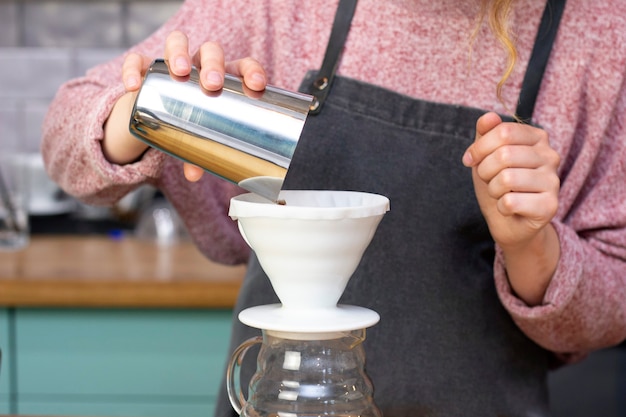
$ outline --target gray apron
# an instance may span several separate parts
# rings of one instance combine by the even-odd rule
[[[333,91],[318,94],[322,111],[308,119],[285,181],[284,189],[324,189],[365,191],[389,196],[391,210],[386,214],[340,302],[371,308],[381,315],[380,323],[367,330],[366,351],[366,369],[375,387],[375,401],[386,417],[530,417],[549,416],[547,382],[550,354],[525,336],[517,327],[498,300],[493,278],[494,244],[475,198],[470,170],[462,165],[461,156],[474,139],[476,121],[485,110],[421,101],[375,86],[334,75],[340,49],[349,28],[349,18],[341,17],[342,0],[322,71],[308,74],[301,89],[312,93],[320,76],[330,82]],[[241,325],[236,315],[246,307],[279,302],[254,255],[235,307],[231,350],[260,331]],[[555,11],[564,1],[548,5],[549,15],[540,28],[541,44],[535,48],[525,80],[518,114],[529,120],[552,42],[544,33],[556,32]],[[216,417],[232,415],[224,386],[219,396]],[[254,371],[256,352],[249,352],[248,372],[242,372],[242,380],[247,381]]]

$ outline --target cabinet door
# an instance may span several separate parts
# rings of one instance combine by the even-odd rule
[[[13,411],[10,407],[10,400],[13,389],[11,385],[11,362],[13,354],[12,354],[10,334],[10,327],[9,310],[5,308],[0,308],[0,350],[2,353],[2,357],[0,361],[0,414],[9,414]]]
[[[148,310],[20,309],[16,313],[16,329],[18,410],[20,414],[39,414],[109,416],[149,416],[153,417],[179,415],[205,417],[212,414],[218,388],[223,377],[230,329],[231,312],[218,310]]]

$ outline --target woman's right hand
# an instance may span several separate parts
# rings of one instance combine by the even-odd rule
[[[245,58],[226,63],[222,47],[214,42],[205,42],[195,55],[191,56],[189,52],[189,42],[187,36],[179,31],[174,31],[167,37],[163,56],[172,75],[178,77],[185,77],[190,74],[193,64],[199,71],[200,84],[208,91],[217,91],[223,87],[224,76],[226,72],[243,78],[245,85],[253,91],[262,91],[266,86],[266,74],[259,62],[251,58]],[[122,71],[122,79],[127,93],[117,101],[105,125],[105,136],[102,146],[105,157],[111,162],[119,164],[131,163],[139,159],[148,147],[145,143],[134,137],[128,129],[128,121],[131,115],[133,105],[142,80],[154,58],[141,55],[131,52],[124,61]],[[200,168],[191,164],[184,163],[184,176],[191,181],[196,181],[202,177],[204,171]]]

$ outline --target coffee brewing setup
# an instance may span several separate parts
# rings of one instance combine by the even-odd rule
[[[312,97],[271,87],[262,92],[248,92],[239,78],[227,76],[223,90],[214,93],[203,91],[199,84],[196,69],[185,81],[171,78],[164,60],[156,60],[148,70],[136,100],[130,122],[130,131],[149,145],[239,185],[250,192],[231,199],[229,215],[236,221],[242,236],[255,253],[281,303],[257,306],[242,310],[238,317],[242,323],[261,330],[261,336],[244,341],[231,355],[226,375],[229,400],[237,414],[249,417],[312,417],[316,416],[375,417],[383,416],[373,401],[373,385],[365,370],[365,353],[363,345],[367,328],[379,323],[379,313],[363,307],[340,304],[339,300],[390,205],[387,197],[366,192],[314,190],[282,190],[282,184],[306,119]],[[256,371],[249,382],[247,398],[239,381],[242,361],[249,349],[260,344]]]
[[[377,417],[381,415],[373,400],[373,386],[365,370],[365,354],[362,343],[365,339],[365,329],[379,322],[379,315],[370,309],[337,303],[370,242],[380,221],[389,208],[389,199],[375,194],[341,191],[298,191],[281,191],[280,196],[287,205],[279,205],[253,194],[245,194],[231,199],[230,214],[237,221],[241,234],[255,252],[281,303],[253,307],[243,310],[238,317],[242,323],[262,330],[262,337],[249,339],[240,345],[231,356],[227,376],[229,398],[234,409],[243,416],[276,416],[289,417],[312,416]],[[247,400],[235,384],[237,370],[246,351],[257,342],[261,344],[257,362],[257,370],[250,381]]]

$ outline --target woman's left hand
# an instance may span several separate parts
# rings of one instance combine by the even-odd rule
[[[495,241],[505,248],[522,244],[530,240],[551,221],[557,210],[560,182],[557,171],[561,157],[550,146],[547,133],[539,128],[519,123],[504,123],[496,113],[486,113],[477,122],[477,130],[475,142],[469,147],[463,158],[463,163],[472,169],[475,191],[481,209]]]
[[[557,211],[560,182],[557,172],[560,161],[558,153],[550,146],[547,133],[542,129],[519,123],[504,123],[496,113],[487,113],[478,119],[475,142],[469,147],[463,157],[463,162],[466,166],[471,167],[475,191],[480,208],[486,220],[493,239],[503,249],[509,279],[515,291],[530,304],[536,304],[540,302],[553,273],[559,256],[558,238],[550,223]]]

